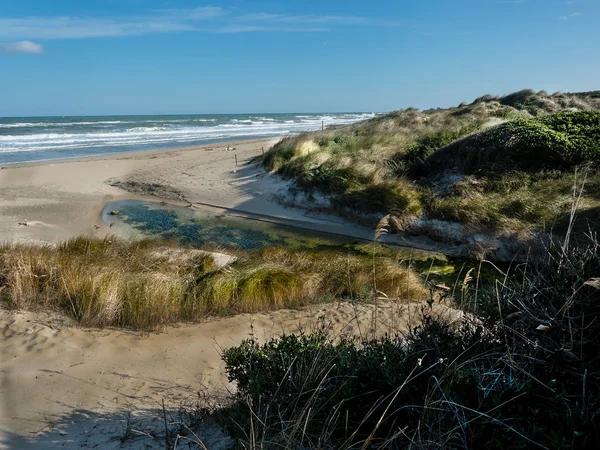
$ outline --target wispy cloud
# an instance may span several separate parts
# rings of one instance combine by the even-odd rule
[[[266,24],[285,24],[322,25],[335,26],[348,25],[375,25],[398,26],[403,24],[401,22],[375,18],[371,18],[356,16],[332,15],[288,15],[259,13],[253,14],[243,15],[237,18],[241,22],[262,22]]]
[[[14,42],[0,43],[0,51],[7,53],[16,54],[39,54],[43,53],[43,47],[39,44],[29,41],[20,41],[18,42]]]
[[[579,12],[576,12],[569,15],[564,16],[560,16],[559,19],[565,21],[569,20],[576,17],[583,16],[583,13]]]
[[[69,39],[124,36],[189,31],[196,30],[198,21],[206,21],[214,19],[224,14],[223,9],[216,7],[206,7],[187,10],[170,10],[158,11],[141,16],[129,16],[117,18],[104,18],[69,16],[45,17],[0,18],[0,38],[59,39]]]
[[[263,13],[241,14],[219,7],[203,7],[192,9],[171,9],[151,11],[136,16],[106,17],[92,17],[70,16],[0,18],[0,39],[74,39],[130,36],[150,34],[200,31],[214,33],[277,32],[322,32],[344,26],[399,26],[403,23],[390,20],[355,16],[333,15],[290,15]]]
[[[227,33],[231,34],[236,33],[261,32],[276,32],[299,33],[308,33],[325,32],[330,31],[330,28],[320,27],[305,27],[283,26],[254,25],[236,24],[229,24],[213,31],[217,33]]]

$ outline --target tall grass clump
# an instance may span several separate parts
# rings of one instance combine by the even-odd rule
[[[130,243],[117,239],[94,239],[82,237],[73,239],[57,246],[6,244],[0,247],[0,298],[7,307],[18,309],[52,309],[67,312],[84,326],[100,327],[107,326],[123,326],[141,328],[187,319],[187,303],[196,279],[214,264],[212,257],[202,252],[179,249],[173,246],[149,242]]]
[[[345,252],[330,249],[297,251],[274,247],[251,252],[241,256],[237,262],[222,270],[205,276],[199,283],[199,295],[214,313],[235,313],[277,309],[284,307],[295,307],[337,299],[369,301],[377,296],[376,290],[384,292],[390,299],[404,301],[424,299],[428,294],[420,278],[409,268],[407,263],[403,264],[388,255],[377,256],[374,264],[372,253]]]
[[[238,440],[239,448],[330,449],[449,448],[510,448],[579,449],[596,448],[600,433],[598,423],[600,405],[600,246],[593,242],[584,248],[551,248],[543,264],[524,264],[512,270],[510,275],[499,272],[496,282],[484,285],[468,277],[462,283],[462,306],[471,312],[452,324],[434,317],[427,306],[423,306],[421,322],[406,335],[392,335],[379,339],[337,339],[324,332],[282,336],[261,344],[252,338],[223,353],[228,378],[237,384],[238,392],[223,419]]]
[[[274,248],[255,251],[239,252],[234,262],[219,269],[210,255],[202,251],[151,241],[132,243],[117,239],[96,239],[80,237],[57,246],[10,244],[0,246],[0,302],[9,308],[32,310],[40,309],[61,311],[70,315],[82,325],[96,327],[115,326],[145,329],[173,322],[198,320],[209,316],[262,311],[301,306],[336,299],[369,301],[377,296],[376,290],[384,292],[390,299],[403,301],[424,299],[427,294],[422,282],[407,264],[402,264],[389,255],[379,255],[374,259],[372,254],[358,251],[346,252],[329,248],[303,251]],[[378,274],[373,277],[374,267]]]

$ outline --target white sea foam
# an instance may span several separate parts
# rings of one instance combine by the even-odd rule
[[[164,117],[115,120],[92,120],[88,117],[81,121],[28,121],[7,123],[6,119],[0,119],[0,154],[9,154],[53,151],[65,150],[65,154],[59,156],[67,157],[78,150],[89,153],[89,149],[98,149],[98,152],[170,146],[208,142],[218,140],[264,137],[276,137],[320,129],[323,121],[327,125],[342,125],[373,117],[375,114],[317,114],[319,115],[241,116],[218,116],[218,118],[179,117],[175,118]]]

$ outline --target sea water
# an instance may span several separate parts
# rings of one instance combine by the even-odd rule
[[[239,140],[281,137],[318,129],[323,125],[328,126],[343,125],[374,117],[372,113],[337,113],[333,114],[271,114],[193,115],[59,117],[0,118],[0,163],[10,163],[58,159],[153,149],[166,149]]]

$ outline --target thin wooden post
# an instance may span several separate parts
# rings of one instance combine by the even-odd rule
[[[235,156],[235,164],[237,168],[238,165],[237,154],[233,155]]]
[[[261,147],[262,153],[263,156],[264,154],[264,147]]]

